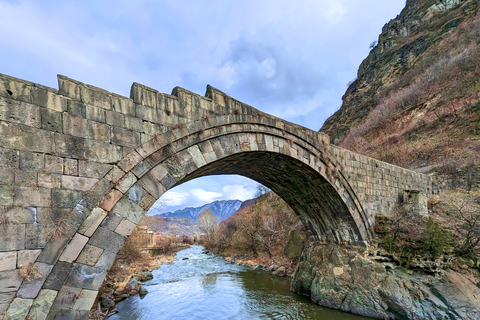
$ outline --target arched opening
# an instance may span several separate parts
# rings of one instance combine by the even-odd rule
[[[254,180],[269,188],[282,198],[300,217],[307,228],[311,230],[315,238],[320,241],[355,242],[363,240],[347,206],[329,182],[309,166],[302,162],[282,154],[262,151],[245,152],[232,155],[213,162],[194,171],[177,182],[175,186],[179,185],[192,179],[204,176],[222,174],[238,174]]]

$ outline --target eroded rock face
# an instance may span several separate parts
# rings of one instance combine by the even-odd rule
[[[408,274],[401,268],[393,269],[387,264],[371,260],[368,256],[367,251],[361,248],[347,249],[332,245],[317,245],[307,248],[303,254],[297,270],[292,280],[291,287],[292,291],[310,296],[313,301],[323,306],[361,315],[384,319],[480,319],[480,289],[468,278],[452,270],[442,271],[436,276],[420,274]]]

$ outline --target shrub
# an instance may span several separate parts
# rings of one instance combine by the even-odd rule
[[[448,232],[443,229],[439,224],[430,217],[427,217],[425,224],[425,231],[424,238],[425,248],[432,254],[435,259],[442,254],[448,249],[450,248],[451,238]]]

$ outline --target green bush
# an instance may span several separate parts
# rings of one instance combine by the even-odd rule
[[[451,238],[448,232],[443,229],[439,224],[430,217],[428,217],[425,223],[425,236],[424,241],[426,250],[430,252],[433,256],[435,258],[442,254],[451,247]]]

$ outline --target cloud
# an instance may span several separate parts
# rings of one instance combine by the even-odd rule
[[[193,198],[193,199],[199,203],[209,203],[223,196],[222,195],[221,193],[220,193],[208,191],[198,188],[194,188],[196,189],[191,189],[189,193]]]
[[[239,200],[244,201],[253,198],[256,190],[251,186],[239,185],[227,185],[222,188],[222,199],[233,200]]]

